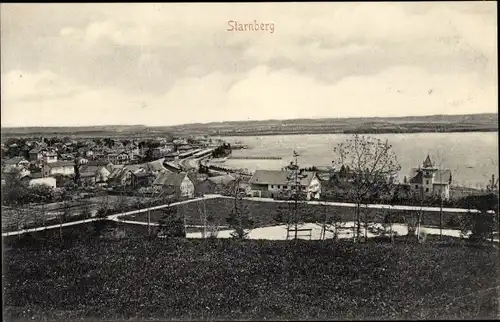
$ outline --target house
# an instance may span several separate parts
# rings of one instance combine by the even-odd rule
[[[78,164],[83,165],[84,165],[88,164],[89,160],[85,158],[79,157],[78,160]]]
[[[169,145],[168,146],[164,146],[153,148],[151,154],[154,159],[158,159],[163,157],[173,152],[173,146]]]
[[[311,171],[300,171],[296,173],[292,171],[276,170],[256,170],[249,182],[251,192],[253,196],[274,198],[284,193],[290,193],[294,190],[296,185],[295,177],[297,176],[298,190],[304,192],[308,199],[319,199],[321,192],[321,183],[315,172]]]
[[[139,189],[145,187],[151,187],[154,182],[156,178],[156,175],[151,172],[145,171],[134,171],[136,172],[132,172],[131,183],[132,187],[136,189]]]
[[[449,200],[450,196],[450,186],[452,182],[452,174],[450,169],[438,169],[431,160],[428,154],[421,167],[412,169],[409,176],[407,183],[410,187],[410,191],[414,194],[416,194],[421,197],[438,196],[445,200]]]
[[[120,189],[136,188],[136,184],[142,184],[144,181],[151,180],[141,175],[141,173],[145,173],[153,175],[147,169],[144,165],[126,165],[124,166],[115,166],[109,175],[107,180],[108,186]]]
[[[53,146],[56,150],[60,152],[65,152],[63,151],[67,150],[67,146],[64,143],[60,142],[56,142],[58,143],[54,143]]]
[[[97,177],[99,176],[99,171],[102,166],[88,165],[84,165],[79,168],[80,181],[81,185],[86,186],[91,186],[95,185],[97,181]]]
[[[184,145],[188,144],[187,140],[183,138],[178,138],[173,140],[173,144],[177,146]]]
[[[101,184],[106,182],[111,172],[108,168],[111,165],[106,161],[98,161],[94,160],[80,167],[80,177],[82,181],[82,184],[90,185],[97,184]]]
[[[93,160],[103,160],[107,159],[107,157],[104,153],[100,152],[94,152],[93,156]]]
[[[30,175],[30,171],[23,166],[19,165],[7,165],[3,170],[3,176],[10,178],[16,178],[21,179]]]
[[[170,172],[159,174],[155,181],[153,182],[153,186],[156,191],[162,190],[167,191],[173,191],[181,197],[193,198],[195,191],[195,187],[194,183],[191,178],[189,178],[188,174],[184,172],[178,173]]]
[[[127,187],[131,186],[131,172],[123,167],[115,167],[110,173],[107,179],[107,181],[108,187],[115,188],[120,188]]]
[[[114,164],[118,164],[117,161],[117,155],[119,154],[115,153],[109,153],[105,154],[105,156],[106,160],[113,163]],[[96,155],[98,155],[97,153]]]
[[[10,165],[28,167],[29,165],[29,161],[22,157],[14,157],[3,161],[3,164],[6,166]]]
[[[110,174],[111,173],[107,167],[103,166],[99,166],[98,170],[96,174],[96,180],[95,178],[96,183],[104,183],[108,181],[108,178]]]
[[[74,175],[75,171],[74,166],[74,162],[70,161],[59,161],[55,162],[49,163],[44,164],[42,169],[43,177],[51,176],[57,174],[59,174],[67,176]]]
[[[85,151],[84,156],[89,159],[93,159],[94,157],[94,151],[91,149],[89,149]]]
[[[108,161],[112,162],[115,164],[125,164],[129,162],[130,157],[128,153],[124,152],[119,152],[121,153],[111,153],[107,155],[107,157]]]
[[[38,161],[42,160],[44,150],[45,151],[46,151],[45,149],[38,147],[36,147],[29,151],[29,160],[32,161]]]
[[[52,177],[46,177],[42,178],[34,178],[29,181],[29,186],[42,185],[44,185],[52,188],[56,188],[56,179]]]
[[[45,163],[50,163],[57,162],[57,154],[53,149],[41,148],[37,147],[29,151],[29,157],[30,161],[42,161]]]

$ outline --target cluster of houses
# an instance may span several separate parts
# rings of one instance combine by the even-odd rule
[[[6,146],[2,144],[2,184],[7,179],[14,177],[27,182],[31,185],[42,184],[55,188],[59,186],[59,181],[77,176],[79,184],[86,187],[101,186],[116,189],[130,190],[158,186],[155,181],[159,176],[168,173],[178,173],[182,170],[173,163],[167,162],[177,159],[179,154],[201,147],[215,146],[219,142],[213,142],[206,138],[202,137],[193,139],[176,138],[172,141],[162,138],[157,138],[149,141],[149,147],[136,140],[89,139],[79,141],[68,139],[61,142],[52,142],[48,143],[44,140],[27,140],[20,146],[15,143]]]

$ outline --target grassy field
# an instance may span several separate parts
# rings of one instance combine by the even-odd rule
[[[498,297],[494,287],[500,284],[498,254],[493,248],[471,247],[456,242],[417,244],[398,243],[393,246],[382,243],[353,244],[348,242],[321,242],[239,241],[222,239],[208,240],[148,240],[134,237],[135,232],[128,229],[126,238],[110,240],[97,238],[88,233],[92,225],[76,228],[72,235],[65,231],[69,243],[61,244],[56,235],[28,246],[10,246],[4,250],[4,318],[9,321],[31,320],[122,319],[190,320],[229,319],[366,319],[492,318],[498,315]]]
[[[27,206],[16,209],[4,207],[2,209],[2,232],[9,232],[24,228],[28,228],[59,224],[64,210],[64,203],[59,202],[43,205]],[[69,204],[68,217],[64,222],[76,221],[83,219],[82,214],[85,210],[89,210],[92,217],[96,214],[98,209],[104,205],[110,208],[115,207],[120,201],[122,197],[124,205],[131,206],[136,206],[140,203],[146,205],[150,198],[145,197],[123,196],[109,195],[106,197],[92,197],[75,201]]]
[[[243,200],[240,204],[246,208],[251,218],[254,220],[256,227],[261,227],[278,224],[273,218],[279,211],[286,211],[291,212],[290,206],[283,203],[263,202]],[[330,216],[337,215],[344,221],[350,221],[354,220],[355,214],[355,208],[319,205],[309,205],[299,204],[299,216],[306,217],[312,214],[321,215],[326,213]],[[223,225],[227,225],[226,220],[234,205],[234,200],[225,198],[211,199],[205,201],[205,207],[207,214],[211,214],[214,218],[217,224]],[[186,223],[200,225],[202,224],[200,212],[203,208],[203,201],[185,204],[177,207],[179,213],[186,218]],[[428,226],[439,226],[440,220],[439,212],[425,212],[422,217],[422,224]],[[369,221],[382,222],[384,213],[383,210],[375,209],[370,209],[366,211]],[[443,213],[443,228],[456,228],[452,221],[453,218],[458,218],[459,214],[449,213]],[[147,212],[134,215],[126,216],[122,217],[122,219],[147,222]],[[404,222],[405,218],[415,213],[407,211],[400,211],[395,214],[395,222]],[[156,222],[163,217],[163,211],[151,211],[151,222]],[[365,211],[363,211],[361,219],[364,220]]]

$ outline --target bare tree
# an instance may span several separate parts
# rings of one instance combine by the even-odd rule
[[[356,135],[337,145],[334,149],[337,158],[332,162],[335,168],[340,169],[343,165],[347,170],[345,176],[339,176],[336,183],[342,187],[346,198],[356,203],[356,208],[355,217],[357,224],[357,229],[354,229],[354,240],[358,240],[360,233],[360,211],[361,205],[378,198],[384,194],[391,194],[395,183],[395,177],[401,168],[394,153],[390,144],[386,141],[370,137],[360,136]],[[365,238],[367,235],[367,231],[368,227],[365,215]]]
[[[200,220],[202,223],[203,228],[202,231],[202,238],[213,238],[217,237],[219,230],[220,227],[215,222],[214,216],[208,213],[206,207],[206,202],[204,198],[201,202],[201,204],[198,208],[200,215]]]
[[[303,191],[301,183],[302,179],[307,177],[300,168],[298,163],[298,159],[299,155],[296,151],[293,151],[294,162],[291,162],[289,166],[285,169],[290,173],[287,178],[290,183],[291,189],[291,194],[290,196],[293,201],[293,215],[291,218],[291,222],[294,226],[293,230],[294,232],[294,239],[297,240],[298,239],[299,223],[301,219],[299,215],[299,207],[303,213],[302,217],[310,216],[312,214],[305,214],[310,209],[301,201],[307,198],[305,191]]]
[[[249,214],[247,207],[243,202],[243,198],[245,194],[240,188],[240,183],[241,179],[240,176],[237,176],[235,181],[233,181],[233,189],[232,193],[233,201],[233,207],[230,214],[226,219],[229,226],[233,231],[231,234],[232,237],[236,239],[245,239],[248,235],[253,227],[254,223]]]
[[[62,227],[63,223],[64,223],[69,219],[70,215],[71,204],[70,201],[71,196],[65,192],[64,192],[62,196],[63,200],[63,207],[62,212],[60,212],[58,216],[60,225],[59,228],[59,233],[61,241],[63,240]]]

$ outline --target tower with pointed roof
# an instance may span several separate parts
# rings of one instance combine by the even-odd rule
[[[428,155],[422,165],[417,168],[413,168],[411,171],[408,182],[410,186],[411,191],[423,197],[433,195],[439,196],[446,200],[450,198],[450,186],[452,182],[452,174],[450,169],[440,169],[435,166]]]
[[[423,178],[422,187],[424,194],[428,194],[433,192],[433,187],[435,174],[438,170],[434,165],[431,160],[429,155],[428,154],[423,164],[421,169],[422,171],[422,176]]]

